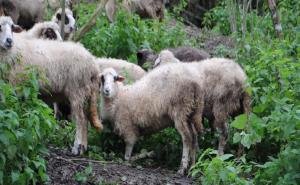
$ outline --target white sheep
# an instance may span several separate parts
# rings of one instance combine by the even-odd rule
[[[64,30],[65,34],[64,41],[65,39],[66,41],[70,34],[76,30],[76,21],[73,15],[73,13],[69,8],[65,8],[65,21]],[[59,8],[52,17],[51,21],[57,23],[60,27],[61,23],[62,17],[61,18],[62,10],[63,9]]]
[[[150,133],[156,132],[167,127],[174,126],[181,135],[183,144],[183,151],[182,155],[181,166],[178,173],[183,174],[187,171],[189,164],[194,164],[197,146],[197,131],[202,131],[202,120],[203,94],[197,82],[184,74],[190,74],[182,70],[176,66],[171,69],[160,68],[149,73],[142,78],[131,85],[124,86],[119,82],[124,80],[124,77],[120,76],[114,69],[110,68],[105,69],[101,74],[101,118],[110,122],[113,126],[115,132],[124,139],[126,144],[125,155],[125,159],[129,161],[134,146],[139,136]],[[174,68],[178,70],[171,70]]]
[[[99,90],[99,76],[100,70],[94,61],[95,57],[90,54],[82,45],[70,42],[60,42],[48,40],[34,39],[25,39],[21,36],[17,35],[12,36],[12,32],[16,26],[15,26],[9,17],[0,17],[0,24],[1,28],[0,33],[0,54],[2,63],[6,63],[11,65],[11,70],[8,78],[11,83],[16,83],[21,80],[16,74],[23,71],[25,66],[35,66],[39,69],[44,72],[47,82],[42,81],[40,84],[41,98],[49,103],[58,102],[65,102],[71,106],[72,115],[76,122],[76,133],[73,150],[71,151],[75,154],[82,154],[87,148],[87,120],[86,115],[89,115],[90,120],[97,129],[102,129],[102,125],[98,118],[97,109],[97,97]],[[85,112],[84,107],[85,102],[89,104],[89,113]]]
[[[132,63],[128,62],[124,60],[109,58],[97,58],[95,61],[98,67],[102,70],[106,68],[113,68],[120,74],[126,77],[127,82],[129,83],[134,82],[138,80],[143,77],[146,73],[141,67]],[[68,106],[60,104],[54,104],[54,114],[57,119],[69,119],[70,109]]]
[[[143,77],[146,73],[141,67],[132,63],[128,62],[124,60],[109,58],[97,58],[96,63],[100,68],[101,69],[109,68],[113,68],[121,75],[125,76],[128,81],[130,82],[134,82]]]
[[[25,37],[25,38],[30,39],[35,39],[33,38],[40,39],[46,39],[53,40],[62,41],[62,38],[60,34],[60,28],[58,24],[54,22],[50,21],[44,21],[46,22],[37,23],[29,30],[28,31],[24,31],[21,33],[19,33]]]
[[[191,74],[191,78],[194,78],[194,74],[199,75],[198,82],[203,85],[205,96],[204,94],[205,103],[203,115],[208,119],[213,133],[216,127],[221,131],[219,142],[218,152],[221,156],[224,152],[224,148],[226,144],[228,136],[228,126],[227,121],[229,116],[233,117],[243,113],[249,114],[251,109],[250,104],[251,99],[249,95],[246,91],[246,75],[240,66],[232,60],[223,58],[210,58],[212,59],[207,59],[200,62],[182,63],[184,68],[191,68],[195,70],[193,74]],[[161,67],[173,65],[169,63],[177,63],[178,61],[170,51],[165,50],[160,53],[156,63],[161,65]],[[159,67],[153,70],[159,69]]]
[[[106,13],[110,22],[113,22],[115,18],[116,11],[120,8],[130,13],[137,13],[142,18],[149,18],[162,20],[164,17],[164,1],[162,0],[123,0],[119,1],[115,0],[106,0],[105,5],[105,7]]]
[[[173,53],[168,50],[162,50],[155,61],[153,67],[154,68],[158,67],[159,65],[163,65],[171,63],[180,63],[180,60],[179,60],[175,57]]]

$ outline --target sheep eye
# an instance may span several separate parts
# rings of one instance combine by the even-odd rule
[[[118,76],[114,76],[114,81],[116,81],[120,78]]]
[[[69,20],[68,16],[65,16],[65,24],[68,25],[69,24]]]
[[[101,77],[101,83],[104,84],[105,80],[103,74]]]
[[[0,31],[2,31],[1,26],[0,24]]]

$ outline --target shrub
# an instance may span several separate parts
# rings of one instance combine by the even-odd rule
[[[47,181],[48,177],[46,173],[46,163],[41,154],[47,153],[47,149],[45,147],[45,143],[53,128],[55,122],[53,118],[52,110],[42,101],[38,97],[39,88],[38,81],[38,73],[33,69],[27,69],[24,73],[20,74],[20,78],[26,79],[20,83],[14,86],[10,84],[4,79],[0,79],[0,149],[0,184],[35,184]],[[2,76],[4,71],[8,69],[7,65],[1,64],[0,65]]]

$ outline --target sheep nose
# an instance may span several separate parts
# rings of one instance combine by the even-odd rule
[[[11,38],[7,38],[6,41],[8,44],[12,44],[12,39]]]
[[[110,90],[109,92],[109,89],[104,89],[104,93],[107,94],[109,94]]]
[[[5,45],[7,48],[11,48],[12,46],[13,40],[11,38],[7,38],[6,41]]]

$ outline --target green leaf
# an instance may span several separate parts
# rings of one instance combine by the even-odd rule
[[[10,145],[9,147],[8,145],[7,151],[7,155],[8,159],[12,160],[15,156],[17,151],[17,147],[14,145]]]
[[[85,170],[86,175],[87,174],[91,174],[92,172],[92,166],[90,164]]]
[[[0,134],[0,142],[1,142],[6,146],[10,145],[9,144],[9,138],[7,136],[7,134],[6,136],[3,132],[3,134]]]
[[[1,153],[0,156],[0,172],[1,170],[2,169],[3,169],[5,165],[6,161],[5,155]]]
[[[224,154],[224,155],[217,157],[220,159],[223,161],[224,161],[234,156],[231,154]]]
[[[241,141],[241,137],[240,133],[236,132],[233,137],[233,143],[239,143]]]
[[[241,143],[241,144],[249,149],[252,143],[250,137],[250,136],[251,135],[247,134],[242,138]]]
[[[3,185],[3,178],[4,176],[3,171],[0,171],[0,184]]]
[[[246,126],[247,120],[247,116],[246,114],[242,114],[242,115],[237,116],[233,122],[231,124],[232,127],[238,129],[244,129]]]
[[[20,174],[18,171],[14,171],[11,173],[12,183],[13,183],[19,180]]]
[[[84,183],[87,181],[87,178],[85,174],[81,173],[77,173],[75,177],[75,180],[79,182]]]

